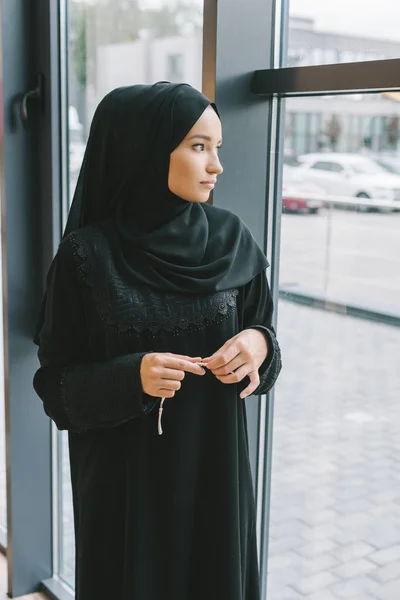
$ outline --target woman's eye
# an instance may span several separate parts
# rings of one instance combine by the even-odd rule
[[[202,153],[205,149],[205,144],[201,143],[199,143],[192,146],[196,151],[201,151]],[[221,147],[222,146],[216,146],[215,148],[217,151],[218,152]]]

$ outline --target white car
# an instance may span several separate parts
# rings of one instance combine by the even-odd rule
[[[305,181],[301,175],[301,169],[293,166],[285,160],[283,171],[283,184],[282,189],[283,211],[287,213],[303,213],[316,214],[320,209],[324,207],[324,200],[326,193],[324,189],[314,183]]]
[[[400,175],[390,173],[371,159],[362,155],[346,153],[317,153],[298,156],[301,165],[297,168],[302,171],[307,181],[312,181],[323,187],[328,194],[334,195],[394,201],[399,201],[400,208]]]
[[[390,156],[384,154],[380,155],[379,154],[371,157],[372,160],[382,167],[387,171],[395,174],[400,175],[400,159]]]

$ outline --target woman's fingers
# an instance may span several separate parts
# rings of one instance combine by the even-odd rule
[[[168,389],[162,388],[157,392],[157,396],[161,397],[162,398],[173,398],[175,395],[175,391]]]
[[[207,362],[211,362],[215,360],[222,353],[228,348],[234,338],[231,338],[224,343],[224,345],[211,355],[211,356],[203,358],[202,361]]]
[[[177,355],[170,353],[168,353],[169,355],[177,358],[184,359],[190,362],[199,362],[203,359],[200,357],[194,357],[183,355]]]
[[[168,368],[161,368],[160,367],[159,372],[160,379],[165,379],[167,380],[172,379],[176,380],[181,381],[184,379],[185,375],[185,371],[183,370],[179,370]]]
[[[202,360],[206,364],[207,368],[213,371],[222,367],[228,364],[240,354],[240,348],[236,342],[237,341],[233,338],[225,344],[212,356]]]
[[[251,371],[248,375],[250,379],[250,384],[241,392],[240,397],[240,398],[244,399],[246,397],[250,395],[256,390],[260,383],[260,379],[259,375],[258,370],[254,371]]]
[[[160,388],[164,390],[169,390],[178,391],[181,387],[181,381],[176,380],[172,379],[161,379],[160,384]]]
[[[140,367],[140,375],[143,392],[151,396],[159,396],[169,398],[173,397],[180,388],[186,372],[198,375],[204,375],[207,371],[196,363],[200,362],[201,357],[187,357],[170,353],[155,353],[149,352],[143,356]]]
[[[247,375],[250,380],[249,385],[241,392],[240,397],[242,399],[252,394],[260,384],[260,379],[259,375],[258,370],[251,370],[251,368],[247,363],[243,365],[233,373],[226,375],[222,375],[216,376],[218,380],[225,384],[232,384],[241,382]]]
[[[179,371],[183,371],[198,375],[205,375],[205,369],[192,362],[178,355],[171,355],[166,353],[165,355],[159,354],[158,365],[156,365],[167,369],[171,369]]]
[[[229,384],[238,383],[243,380],[245,376],[249,375],[251,371],[251,367],[247,364],[243,364],[241,367],[231,374],[216,376],[219,380],[223,383]]]
[[[240,354],[232,360],[227,364],[221,367],[216,369],[212,369],[212,373],[216,376],[223,376],[228,375],[235,371],[245,364],[246,362],[245,358]]]

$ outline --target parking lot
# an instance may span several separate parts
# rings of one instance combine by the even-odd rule
[[[282,347],[284,367],[276,388],[275,405],[268,589],[268,600],[398,600],[400,592],[400,382],[399,364],[400,329],[281,301],[279,323],[279,336]]]
[[[282,230],[280,276],[280,287],[285,290],[313,295],[337,302],[393,315],[400,316],[400,213],[363,213],[334,209],[323,209],[317,215],[301,214],[285,214],[282,218]]]

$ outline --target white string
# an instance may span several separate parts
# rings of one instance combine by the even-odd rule
[[[165,399],[166,398],[161,398],[158,414],[158,434],[161,435],[163,434],[161,419],[162,420],[163,407]]]
[[[161,435],[163,434],[162,424],[162,420],[163,408],[165,400],[165,397],[164,397],[162,398],[161,399],[158,414],[158,434]],[[200,362],[195,364],[202,367],[206,367],[205,363]]]

